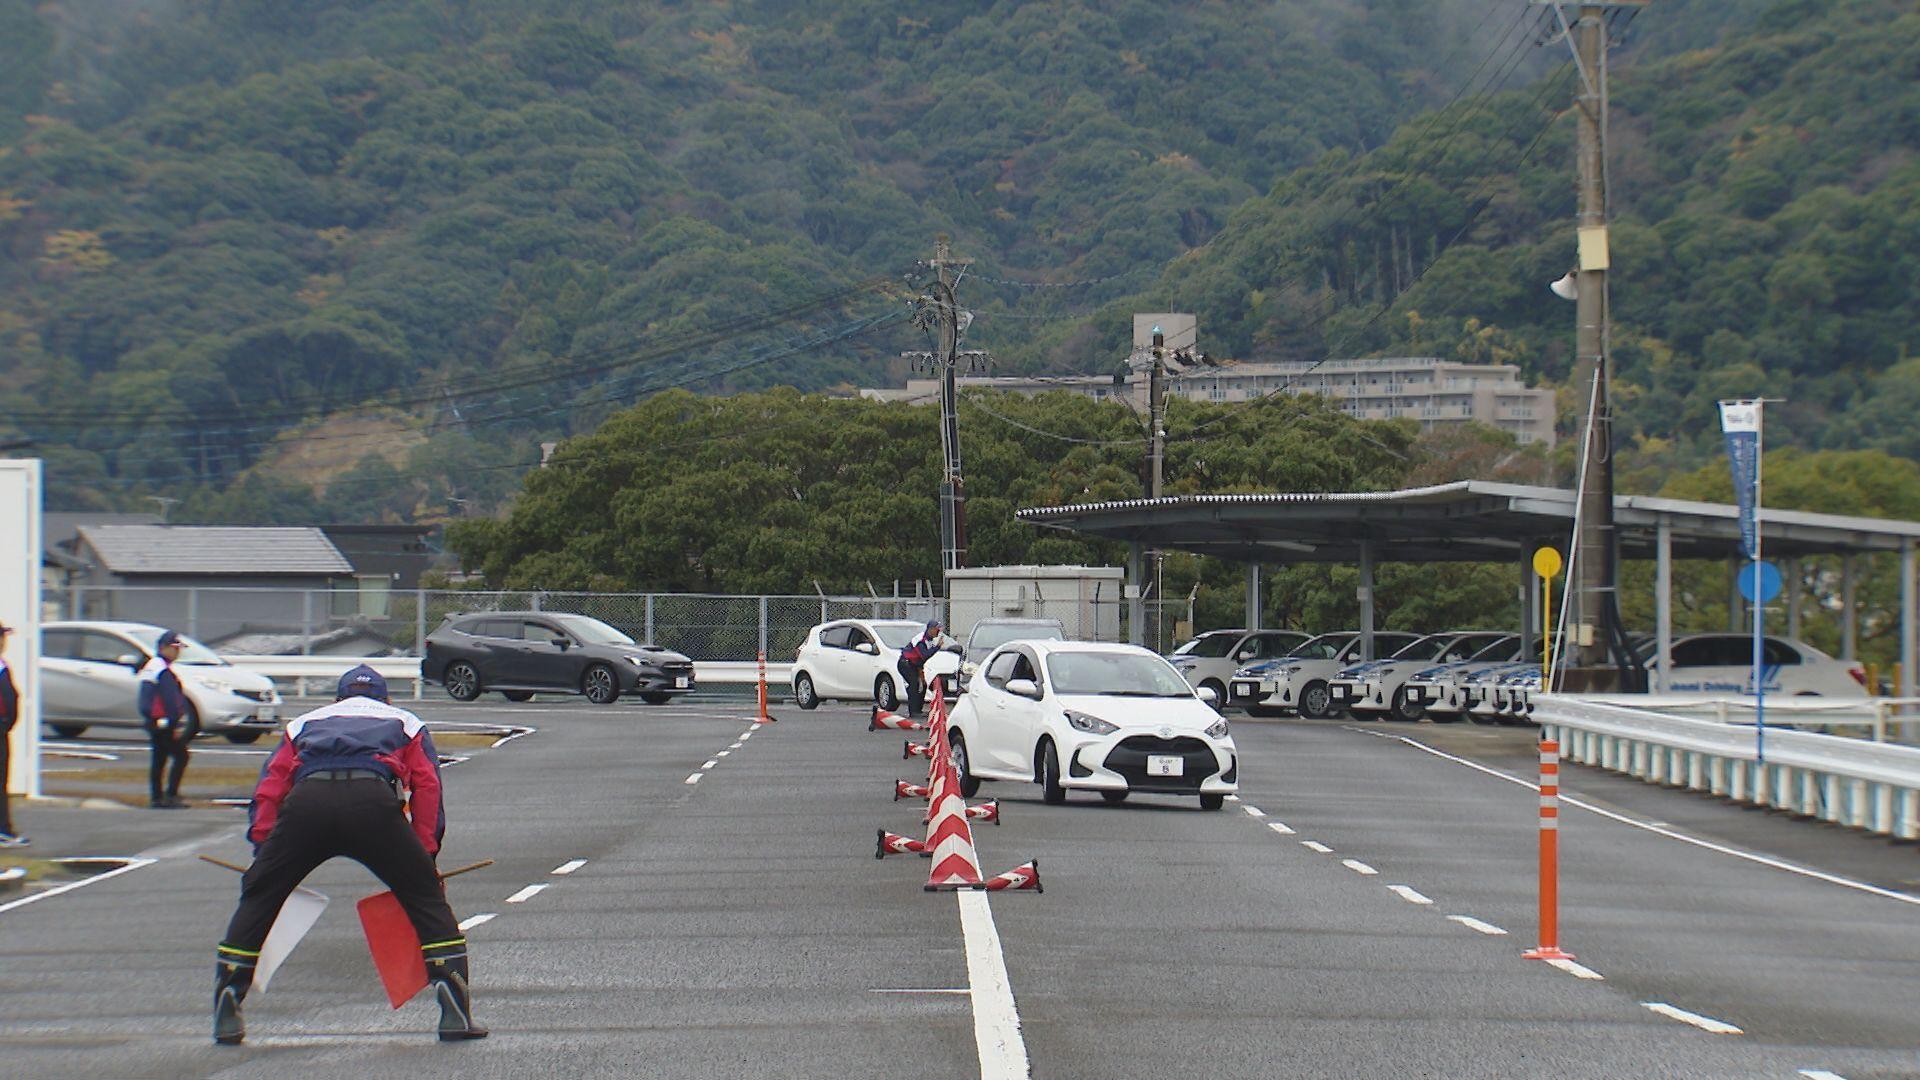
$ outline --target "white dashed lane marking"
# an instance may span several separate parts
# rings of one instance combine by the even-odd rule
[[[697,784],[704,774],[697,772],[688,776],[684,782],[687,785]]]
[[[1378,874],[1377,870],[1369,865],[1354,859],[1344,859],[1341,864],[1363,876],[1373,876]]]
[[[1317,841],[1309,840],[1299,842],[1305,847],[1319,853],[1331,853],[1332,849],[1328,846]]]
[[[1277,822],[1269,822],[1267,826],[1279,835],[1294,835],[1296,831],[1283,823]]]
[[[481,913],[472,916],[458,923],[458,929],[464,932],[497,918],[496,913]]]
[[[1797,1074],[1810,1080],[1846,1080],[1846,1078],[1830,1071],[1813,1069],[1800,1069]]]
[[[572,874],[586,864],[587,860],[581,859],[574,859],[562,864],[550,871],[551,875],[562,876]]]
[[[1447,918],[1480,933],[1493,936],[1502,936],[1507,935],[1507,931],[1499,927],[1470,916],[1462,915],[1449,915]]]
[[[1585,980],[1596,981],[1604,981],[1603,975],[1570,959],[1562,958],[1551,958],[1544,961],[1551,966]]]
[[[719,762],[717,759],[710,759],[704,763],[701,767],[704,770],[709,770],[715,768]]]
[[[1259,818],[1265,816],[1263,811],[1256,807],[1248,805],[1243,805],[1242,809],[1249,817]]]
[[[1654,1012],[1696,1027],[1714,1034],[1745,1034],[1741,1028],[1718,1020],[1685,1010],[1664,1002],[1643,1002],[1643,1006]]]
[[[527,901],[549,887],[548,883],[539,883],[526,886],[506,899],[505,903],[515,904]]]
[[[1388,889],[1404,900],[1417,905],[1431,905],[1434,901],[1410,887],[1409,885],[1388,885]]]

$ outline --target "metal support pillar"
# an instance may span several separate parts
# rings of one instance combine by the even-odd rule
[[[1375,615],[1373,547],[1369,539],[1361,539],[1359,546],[1359,585],[1357,592],[1360,614],[1359,618],[1363,660],[1374,660],[1374,619]]]
[[[1520,573],[1520,631],[1523,653],[1539,630],[1541,581],[1532,564],[1532,555],[1537,543],[1523,544],[1519,559]]]
[[[1916,648],[1916,548],[1913,539],[1904,539],[1901,547],[1900,622],[1900,680],[1897,692],[1902,697],[1914,697],[1916,675],[1915,667],[1920,655]]]
[[[1798,640],[1802,637],[1801,606],[1802,580],[1802,564],[1798,558],[1786,560],[1785,596],[1787,604],[1787,628],[1789,637]]]
[[[1672,539],[1670,522],[1663,516],[1658,522],[1656,533],[1656,654],[1657,669],[1653,689],[1663,694],[1668,691],[1672,635]]]
[[[1841,568],[1842,620],[1841,659],[1856,660],[1858,640],[1858,615],[1856,597],[1856,564],[1854,555],[1843,556]]]
[[[1248,565],[1247,569],[1245,626],[1250,630],[1262,630],[1262,615],[1264,599],[1262,588],[1262,564],[1254,563]]]
[[[1145,593],[1144,568],[1145,564],[1143,548],[1138,542],[1129,543],[1127,568],[1128,642],[1137,645],[1144,645],[1145,615],[1144,597]]]

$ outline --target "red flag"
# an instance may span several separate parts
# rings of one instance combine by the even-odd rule
[[[357,908],[370,951],[392,1007],[397,1009],[429,984],[418,934],[392,891],[384,891],[358,901]]]

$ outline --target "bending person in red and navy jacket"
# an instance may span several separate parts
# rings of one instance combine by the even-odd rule
[[[214,1034],[216,1043],[235,1045],[245,1038],[241,1008],[263,943],[287,896],[311,871],[340,855],[360,861],[391,889],[418,934],[429,977],[441,1007],[439,1037],[446,1041],[482,1038],[489,1033],[472,1021],[466,942],[457,925],[435,865],[445,827],[437,753],[421,719],[390,703],[384,678],[363,664],[341,677],[335,702],[289,721],[283,740],[264,767],[252,800],[248,836],[255,846],[255,860],[243,877],[241,900],[217,953]]]

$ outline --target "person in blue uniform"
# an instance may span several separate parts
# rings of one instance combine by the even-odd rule
[[[197,733],[197,722],[173,664],[180,655],[184,644],[177,633],[167,630],[158,639],[155,656],[139,671],[138,700],[139,715],[150,742],[150,807],[158,809],[178,809],[187,806],[179,797],[179,789],[189,761],[191,741]]]

